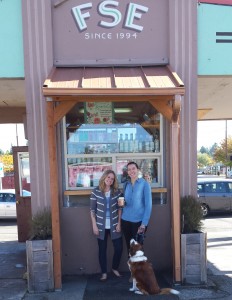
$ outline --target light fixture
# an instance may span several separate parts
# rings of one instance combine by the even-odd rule
[[[114,108],[114,113],[128,113],[132,112],[132,108],[128,107],[122,107],[120,108]],[[83,114],[84,112],[84,108],[79,108],[79,113]]]
[[[120,108],[114,108],[114,112],[117,113],[127,113],[132,112],[132,108],[128,107],[124,107]]]

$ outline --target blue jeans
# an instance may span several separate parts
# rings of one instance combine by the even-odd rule
[[[105,235],[104,240],[98,239],[99,253],[99,263],[101,268],[101,272],[103,273],[107,273],[107,243],[108,235],[110,235],[110,229],[105,229]],[[113,239],[112,241],[114,249],[114,253],[112,263],[112,269],[117,270],[119,266],[122,254],[123,246],[122,236],[121,238]]]

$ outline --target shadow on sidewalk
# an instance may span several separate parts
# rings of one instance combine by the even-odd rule
[[[100,274],[94,275],[88,275],[87,283],[83,299],[86,300],[90,300],[115,299],[125,300],[132,299],[136,300],[137,299],[141,299],[142,296],[129,291],[129,288],[132,287],[132,283],[129,283],[130,273],[122,273],[124,277],[118,278],[113,275],[114,274],[109,274],[106,282],[100,282],[99,277],[100,279]],[[163,299],[167,300],[172,299],[179,299],[178,296],[172,295],[154,295],[152,296],[146,296],[146,299]],[[157,280],[161,288],[170,287],[170,285],[164,278],[161,274],[156,274]]]

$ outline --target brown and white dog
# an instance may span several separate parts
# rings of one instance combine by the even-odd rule
[[[133,279],[133,286],[129,289],[137,294],[153,295],[156,294],[179,294],[178,291],[170,288],[166,288],[160,289],[155,276],[151,263],[148,262],[146,256],[144,256],[142,245],[137,242],[133,239],[130,241],[130,245],[128,265]]]

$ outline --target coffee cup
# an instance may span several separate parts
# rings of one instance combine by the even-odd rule
[[[124,207],[125,201],[124,197],[119,197],[118,200],[118,206],[120,207]]]

